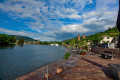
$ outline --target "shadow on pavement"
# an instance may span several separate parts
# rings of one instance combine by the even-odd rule
[[[82,59],[92,64],[93,65],[98,66],[96,67],[100,67],[107,77],[113,79],[113,77],[110,73],[109,68],[100,64],[90,60],[83,58]]]

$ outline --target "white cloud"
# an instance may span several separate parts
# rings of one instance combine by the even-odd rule
[[[46,1],[42,1],[28,0],[30,1],[25,0],[12,0],[10,1],[5,1],[4,5],[3,3],[0,3],[0,9],[2,9],[4,11],[10,12],[13,16],[13,14],[17,16],[18,17],[24,17],[22,18],[28,17],[32,18],[36,20],[35,17],[40,17],[45,18],[47,17],[55,19],[54,18],[56,19],[56,15],[57,17],[61,17],[61,16],[54,14],[57,12],[61,14],[62,16],[63,14],[65,19],[66,17],[69,18],[69,16],[77,15],[78,17],[78,13],[77,10],[79,9],[80,12],[84,7],[85,5],[85,0],[70,0],[72,1],[71,4],[69,0],[50,0],[49,3],[45,2]],[[75,19],[77,18],[75,17],[71,17]],[[69,4],[67,7],[66,4]],[[79,5],[76,4],[80,3],[79,4]],[[19,3],[17,2],[19,1]],[[68,7],[70,8],[67,8]]]
[[[72,14],[73,15],[69,15],[68,18],[73,19],[81,19],[81,16],[80,15],[76,15]]]
[[[109,10],[112,11],[112,10],[114,11],[115,9],[118,9],[118,8],[116,8],[116,7],[118,7],[119,0],[96,0],[96,10],[99,11],[101,10],[101,11],[106,11],[106,10]],[[112,6],[115,5],[115,6]],[[114,8],[115,7],[115,8]]]
[[[109,28],[107,27],[112,27],[116,26],[117,17],[118,11],[118,6],[117,2],[119,1],[115,0],[114,1],[112,0],[97,0],[96,3],[96,9],[88,12],[86,12],[82,15],[84,19],[83,24],[84,27],[91,28],[90,31],[94,32],[98,31],[97,32],[106,30],[107,29]]]
[[[37,40],[44,41],[55,41],[56,39],[52,37],[49,37],[49,35],[55,35],[53,33],[49,32],[42,34],[42,35],[37,33],[25,31],[15,31],[2,28],[0,28],[0,32],[2,32],[6,34],[12,35],[16,35],[27,36],[33,38]]]
[[[85,19],[96,18],[109,18],[117,16],[117,11],[103,11],[105,12],[101,11],[90,11],[92,12],[88,12],[84,14],[83,15],[84,20]]]
[[[30,28],[31,29],[40,33],[42,33],[41,29],[45,29],[45,31],[49,31],[50,29],[50,33],[52,30],[55,30],[51,28],[60,27],[61,27],[62,24],[63,26],[63,22],[58,20],[62,18],[76,19],[78,20],[82,18],[79,14],[80,10],[81,12],[83,8],[84,10],[85,4],[85,0],[54,0],[42,1],[28,0],[30,1],[26,0],[11,0],[9,1],[10,0],[3,2],[5,3],[0,3],[0,9],[8,13],[9,13],[10,16],[15,19],[16,18],[29,18],[34,20],[34,22],[25,22]],[[54,22],[53,20],[54,18]]]
[[[78,25],[67,25],[62,27],[61,30],[61,31],[70,33],[73,32],[79,33],[77,32],[81,33],[85,33],[89,31],[89,29],[82,26],[84,25],[80,24]]]
[[[30,22],[26,21],[25,22],[29,27],[31,30],[39,32],[37,34],[42,34],[42,37],[41,35],[37,35],[36,39],[45,40],[43,39],[50,40],[57,40],[57,36],[62,34],[63,33],[79,33],[77,32],[84,33],[89,33],[98,31],[102,31],[108,28],[109,27],[114,27],[116,23],[117,12],[118,10],[118,5],[116,5],[118,2],[118,0],[96,0],[96,6],[88,12],[85,11],[84,8],[87,5],[92,4],[93,6],[94,0],[47,0],[24,0],[5,0],[5,2],[4,3],[0,3],[0,10],[1,10],[8,13],[12,18],[24,19],[29,18],[33,20],[33,21]],[[37,33],[32,33],[25,31],[13,31],[1,28],[2,31],[10,34],[14,34],[16,33],[19,35],[24,35],[31,36],[30,34],[36,35],[36,34]],[[73,21],[74,22],[70,22],[68,21],[69,24],[64,24],[68,22],[62,21],[59,19],[65,19],[67,18]],[[75,22],[76,21],[78,22]],[[79,22],[81,23],[78,23]]]
[[[108,18],[104,17],[98,18],[94,17],[89,19],[84,20],[84,22],[83,26],[89,28],[90,28],[90,32],[94,32],[98,31],[96,32],[104,31],[110,27],[112,27],[116,26],[116,18],[118,17],[114,16],[116,17],[110,17]]]
[[[93,0],[85,0],[89,3],[87,4],[93,4]]]

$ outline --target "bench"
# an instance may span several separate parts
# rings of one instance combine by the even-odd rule
[[[104,51],[101,55],[102,58],[107,59],[112,59],[113,57],[113,52],[109,51]]]
[[[108,67],[110,71],[110,73],[115,79],[116,80],[120,80],[120,64],[108,64]]]

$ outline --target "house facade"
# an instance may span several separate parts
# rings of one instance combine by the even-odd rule
[[[117,45],[118,41],[117,38],[106,36],[103,38],[104,39],[100,41],[100,44],[102,44],[102,47],[115,49],[116,47],[117,49]]]
[[[105,36],[103,39],[103,40],[100,41],[100,44],[105,43],[111,43],[111,41],[112,41],[114,37]]]

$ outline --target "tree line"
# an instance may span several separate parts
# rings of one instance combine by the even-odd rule
[[[0,34],[0,46],[15,45],[16,41],[17,43],[17,44],[22,45],[24,44],[24,39],[21,38],[18,42],[17,41],[15,37],[14,36],[10,36],[5,34]]]
[[[4,34],[0,34],[0,46],[14,45],[16,44],[21,45],[25,44],[23,43],[30,44],[36,44],[40,45],[38,44],[43,45],[49,45],[55,43],[60,44],[58,45],[62,45],[62,42],[60,41],[53,41],[49,42],[45,41],[43,42],[39,41],[35,42],[37,41],[29,41],[31,40],[26,41],[26,39],[21,38],[23,37],[19,38],[21,40],[16,40],[17,37],[10,35],[12,36]]]

